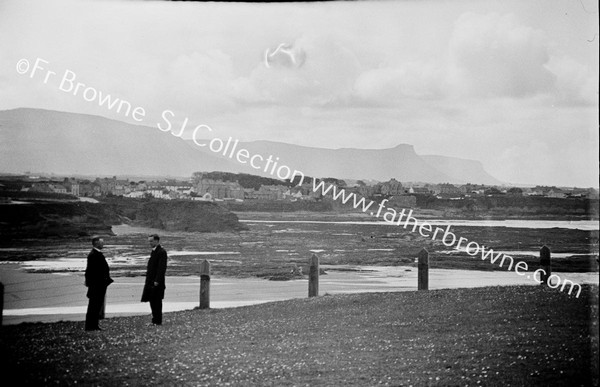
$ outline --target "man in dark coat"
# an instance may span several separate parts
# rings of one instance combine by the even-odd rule
[[[167,265],[167,253],[160,244],[160,237],[155,234],[147,237],[152,250],[148,263],[145,284],[142,296],[141,302],[149,302],[152,313],[152,324],[157,325],[162,325],[162,301],[164,297],[165,289],[165,276]]]
[[[85,330],[87,331],[100,330],[99,323],[100,315],[104,302],[107,288],[113,281],[110,276],[109,271],[109,267],[102,252],[104,240],[96,235],[92,240],[93,248],[87,258],[87,264],[85,274],[85,285],[88,289],[87,294],[89,301],[86,315]]]

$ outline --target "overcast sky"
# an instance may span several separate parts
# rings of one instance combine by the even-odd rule
[[[272,140],[317,147],[387,148],[403,143],[413,144],[418,155],[434,154],[479,160],[490,174],[507,183],[598,186],[598,2],[589,0],[491,1],[377,1],[298,4],[183,3],[135,1],[0,1],[0,111],[24,106],[99,115],[132,122],[130,118],[58,88],[67,68],[88,88],[123,99],[147,111],[141,123],[155,128],[164,110],[173,110],[172,123],[189,118],[189,128],[203,123],[213,128],[212,136],[243,140]],[[20,75],[16,68],[18,61],[26,58],[32,66],[37,57],[46,61],[44,68],[56,72],[44,83],[45,69]]]

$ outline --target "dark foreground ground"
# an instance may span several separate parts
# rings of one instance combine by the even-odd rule
[[[326,296],[230,309],[186,311],[166,314],[162,327],[147,326],[148,316],[107,319],[102,322],[103,332],[83,332],[83,322],[62,322],[50,324],[25,324],[2,327],[0,332],[1,372],[3,385],[233,385],[237,386],[328,385],[460,386],[469,385],[505,386],[598,386],[598,287],[585,286],[579,299],[557,291],[528,286]]]

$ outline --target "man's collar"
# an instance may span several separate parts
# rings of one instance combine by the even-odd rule
[[[102,253],[102,250],[99,249],[95,247],[93,247],[93,249],[101,253]]]
[[[160,244],[156,245],[156,246],[152,248],[152,251],[155,251],[159,246],[160,248]]]

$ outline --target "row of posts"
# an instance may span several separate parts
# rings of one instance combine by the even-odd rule
[[[200,309],[206,309],[210,308],[210,264],[206,259],[201,263],[200,270],[200,279],[201,283],[200,290]],[[429,253],[424,247],[418,254],[418,261],[417,290],[429,290]],[[319,258],[313,253],[309,261],[308,297],[315,297],[319,295]],[[548,278],[551,276],[551,255],[550,250],[547,246],[543,246],[540,250],[540,265],[544,272],[541,277],[541,285],[548,286]]]
[[[210,309],[210,265],[209,261],[205,260],[200,264],[200,282],[199,309]],[[418,290],[429,290],[429,252],[424,248],[418,253]],[[319,295],[319,259],[314,253],[310,259],[309,279],[308,286],[308,297],[315,297]],[[547,287],[549,278],[551,274],[551,254],[550,250],[547,246],[543,246],[540,250],[540,265],[544,272],[541,277],[541,284]],[[0,327],[2,324],[2,320],[4,301],[4,286],[0,281]],[[101,317],[104,317],[104,308],[102,308]]]
[[[428,290],[429,286],[428,274],[429,268],[429,252],[424,248],[418,253],[418,290]],[[540,284],[543,286],[549,286],[548,280],[551,275],[551,253],[549,248],[544,245],[540,250],[540,266],[544,271],[540,278]]]
[[[208,260],[204,260],[200,266],[200,282],[199,305],[199,309],[210,309],[210,263]],[[319,259],[314,253],[310,259],[309,280],[309,289],[308,291],[309,297],[316,297],[319,293]]]

